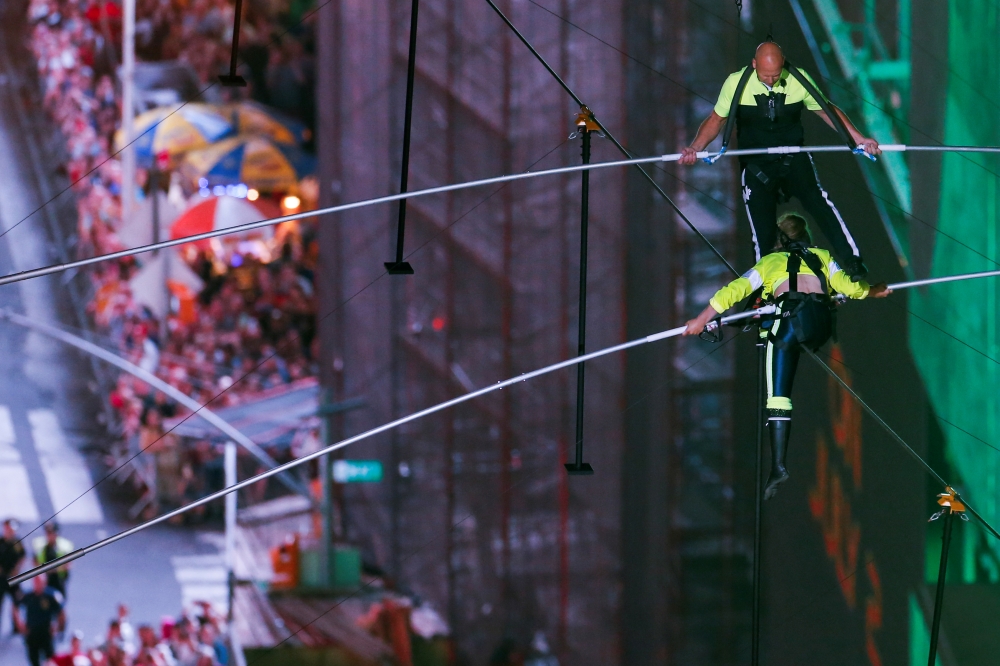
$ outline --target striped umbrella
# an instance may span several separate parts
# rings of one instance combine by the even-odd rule
[[[229,228],[279,216],[280,208],[262,199],[252,203],[246,199],[229,196],[214,196],[204,199],[196,198],[195,203],[177,218],[170,227],[171,239],[181,238],[213,230]],[[267,237],[273,236],[273,229],[269,227],[245,233],[252,235]],[[206,240],[195,243],[201,247],[208,247],[211,241]]]
[[[137,158],[140,162],[149,163],[158,155],[165,153],[172,157],[188,151],[205,147],[235,132],[228,118],[209,105],[194,103],[187,104],[156,108],[141,114],[135,119],[135,139],[133,143]],[[116,147],[121,150],[125,142],[123,133],[120,129],[115,136]]]
[[[303,123],[279,113],[264,105],[251,101],[245,101],[222,106],[221,111],[229,118],[239,134],[266,136],[278,143],[293,145],[300,145],[311,139],[311,132]]]
[[[195,182],[205,180],[201,184],[208,187],[219,185],[243,183],[249,187],[265,192],[284,192],[294,188],[303,177],[310,175],[315,171],[315,159],[296,147],[278,143],[264,136],[239,136],[226,139],[210,147],[188,153],[181,164],[181,173]]]

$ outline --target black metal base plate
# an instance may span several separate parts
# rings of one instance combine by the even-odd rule
[[[582,463],[578,465],[575,463],[565,463],[566,470],[569,475],[594,475],[594,468],[588,463]]]
[[[247,83],[245,79],[238,75],[220,75],[219,78],[221,84],[225,87],[246,87]]]
[[[410,264],[407,262],[384,262],[384,265],[389,275],[413,275],[414,271]]]

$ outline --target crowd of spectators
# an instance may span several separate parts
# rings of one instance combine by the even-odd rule
[[[117,617],[110,621],[105,636],[89,647],[82,633],[76,632],[71,636],[68,650],[57,654],[51,661],[54,666],[226,666],[230,663],[229,650],[223,638],[224,622],[207,603],[201,603],[193,613],[163,620],[158,628],[148,624],[132,625],[127,607],[119,604]]]
[[[117,249],[120,244],[114,232],[120,223],[121,170],[119,161],[107,159],[114,151],[114,135],[120,120],[120,96],[114,79],[119,57],[121,9],[109,0],[30,0],[31,43],[43,89],[45,107],[67,140],[65,170],[78,197],[80,254]],[[286,31],[275,18],[268,18],[250,1],[242,23],[241,42],[248,89],[225,89],[228,95],[244,95],[269,104],[311,124],[313,113],[313,65],[308,46],[311,34],[309,17]],[[234,10],[227,0],[141,0],[137,7],[137,56],[150,60],[177,60],[189,64],[205,86],[229,64]]]
[[[313,68],[309,45],[312,16],[304,12],[301,3],[287,2],[280,16],[272,16],[264,2],[246,3],[240,34],[242,71],[249,84],[248,95],[257,101],[269,104],[312,125]],[[234,5],[226,0],[141,0],[137,3],[136,56],[146,60],[178,60],[190,65],[201,81],[208,82],[226,69],[230,61]]]
[[[201,255],[196,264],[205,285],[198,298],[196,316],[186,323],[181,317],[171,318],[171,330],[162,353],[156,343],[156,322],[142,312],[127,312],[115,319],[114,342],[139,366],[157,367],[156,374],[196,401],[216,409],[238,404],[264,390],[316,375],[315,301],[312,284],[316,251],[314,241],[303,256],[295,258],[289,248],[285,258],[264,265],[251,256],[240,256],[239,264],[220,274],[208,255]],[[169,509],[220,485],[217,447],[205,441],[184,445],[175,435],[164,431],[163,420],[176,414],[176,406],[141,380],[122,374],[110,399],[119,412],[125,431],[138,435],[138,448],[148,454],[147,476],[157,495],[153,509]],[[272,455],[282,459],[280,451]]]
[[[315,300],[312,287],[317,248],[307,229],[284,244],[279,259],[266,265],[252,255],[236,252],[220,257],[202,253],[190,265],[205,284],[183,313],[176,310],[164,321],[134,300],[129,283],[140,267],[131,259],[101,264],[89,273],[94,293],[88,308],[96,328],[116,350],[203,404],[221,393],[213,408],[236,403],[264,388],[314,374]],[[111,0],[29,0],[30,44],[36,59],[46,110],[67,140],[65,169],[76,198],[78,214],[76,254],[82,257],[116,251],[124,247],[120,239],[122,174],[119,160],[111,158],[120,115],[120,94],[115,79],[121,40],[121,7]],[[229,94],[248,95],[311,122],[312,69],[308,46],[309,20],[288,30],[288,23],[304,13],[301,3],[289,3],[284,16],[271,15],[261,2],[247,2],[240,32],[248,87]],[[234,7],[228,0],[138,0],[135,49],[140,60],[178,60],[188,64],[205,85],[229,67]],[[158,504],[175,504],[192,490],[205,450],[180,450],[180,444],[162,436],[162,422],[175,408],[143,383],[123,373],[109,398],[119,415],[125,442],[150,444]],[[140,170],[140,186],[148,176]]]
[[[141,367],[155,368],[159,375],[187,395],[203,403],[218,395],[212,407],[223,407],[241,402],[244,396],[315,374],[312,360],[316,358],[314,272],[318,246],[310,239],[300,256],[287,244],[285,257],[265,264],[251,255],[233,254],[228,265],[218,270],[219,262],[203,253],[193,263],[205,286],[193,301],[190,315],[171,317],[165,344],[160,344],[159,324],[144,308],[132,308],[127,297],[110,288],[96,298],[95,319],[116,346]],[[143,408],[149,408],[155,396],[147,394],[145,389],[123,378],[116,392],[115,406],[121,408],[130,432],[136,431],[144,411],[126,411],[127,398],[137,396],[144,399]],[[128,275],[131,268],[118,267]],[[128,284],[121,278],[113,284]]]

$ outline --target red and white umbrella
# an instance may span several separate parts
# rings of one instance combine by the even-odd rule
[[[176,239],[210,231],[230,228],[280,216],[280,209],[273,204],[260,200],[252,202],[246,199],[228,196],[215,196],[203,200],[190,207],[177,218],[171,227],[171,238]],[[270,238],[273,234],[272,227],[263,227],[239,236],[253,235],[259,237]],[[197,244],[206,246],[210,241],[204,240]]]

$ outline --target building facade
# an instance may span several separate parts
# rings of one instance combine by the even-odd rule
[[[339,536],[362,545],[369,563],[443,612],[468,663],[485,663],[509,645],[525,646],[540,631],[566,664],[744,664],[750,644],[755,362],[752,337],[734,330],[717,346],[697,340],[670,341],[594,362],[587,367],[585,458],[597,471],[591,477],[568,477],[562,468],[574,444],[575,373],[563,371],[443,412],[352,448],[345,456],[383,459],[388,471],[382,484],[339,488]],[[383,264],[395,254],[397,206],[366,208],[322,221],[320,288],[323,381],[332,403],[363,396],[367,406],[332,419],[330,439],[338,439],[469,391],[576,354],[581,178],[576,174],[412,200],[407,206],[405,252],[414,276],[385,276]],[[843,428],[861,428],[861,418],[815,370],[805,370],[796,395],[795,476],[766,516],[764,651],[774,658],[845,634],[835,657],[866,655],[871,637],[884,664],[896,663],[909,631],[905,605],[921,566],[893,568],[884,564],[924,541],[920,526],[880,532],[875,501],[911,514],[923,486],[910,493],[919,473],[854,487],[855,471],[896,464],[881,438],[864,425],[864,449]],[[739,20],[730,1],[560,2],[499,3],[501,9],[624,145],[636,155],[671,153],[687,143],[712,107],[724,77],[748,61],[756,40],[735,28],[762,35],[770,22],[794,32],[791,10],[747,1]],[[485,3],[426,0],[420,4],[410,189],[580,162],[580,138],[568,138],[579,109]],[[699,310],[731,274],[637,170],[596,171],[591,178],[587,346],[591,350],[675,326]],[[398,192],[410,3],[335,0],[318,11],[320,76],[318,128],[323,204],[346,202]],[[752,260],[734,161],[710,166],[649,168],[648,173],[734,266],[743,269]],[[846,364],[874,362],[862,319],[847,317],[837,353]],[[897,346],[900,356],[880,352],[909,383],[915,403],[927,408],[906,350]],[[892,267],[896,256],[878,225],[868,225],[869,258]],[[863,529],[858,543],[831,517],[846,497]],[[610,140],[594,136],[594,161],[620,157]],[[864,183],[854,172],[831,192],[843,196]],[[809,70],[808,51],[797,32],[789,47]],[[872,200],[860,198],[848,212],[858,220],[871,213]],[[887,614],[878,628],[869,623],[876,609]],[[802,593],[810,575],[818,593]],[[858,586],[846,593],[842,577]]]

